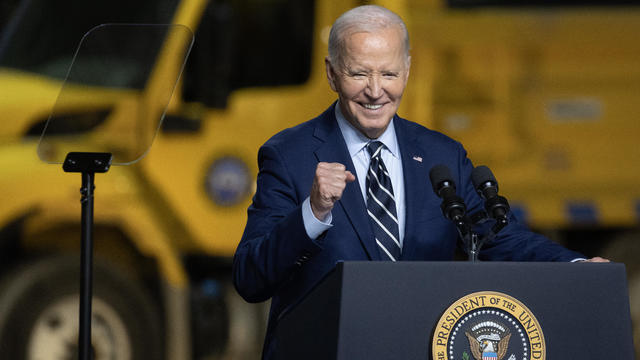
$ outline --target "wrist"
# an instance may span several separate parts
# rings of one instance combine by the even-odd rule
[[[323,210],[314,205],[314,204],[311,200],[310,205],[313,214],[316,218],[317,220],[321,221],[325,221],[331,211],[331,208]]]

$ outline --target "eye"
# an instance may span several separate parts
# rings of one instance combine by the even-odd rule
[[[394,72],[385,72],[382,74],[385,78],[389,79],[393,79],[398,78],[399,74],[400,73]]]

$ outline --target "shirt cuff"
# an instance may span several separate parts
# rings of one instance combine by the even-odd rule
[[[303,221],[306,232],[309,237],[314,240],[318,238],[321,234],[327,230],[332,227],[331,220],[332,222],[332,215],[330,211],[325,219],[321,220],[317,219],[313,213],[310,203],[310,197],[307,197],[302,205],[302,211]]]
[[[572,260],[570,261],[572,262],[580,262],[585,261],[588,259],[582,258],[577,258]]]

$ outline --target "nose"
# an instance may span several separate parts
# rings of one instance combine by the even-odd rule
[[[373,74],[368,77],[367,86],[365,90],[365,94],[370,97],[375,99],[379,98],[383,95],[383,91],[382,80],[377,74]]]

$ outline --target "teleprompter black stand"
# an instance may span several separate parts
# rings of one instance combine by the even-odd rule
[[[94,183],[95,173],[104,173],[108,171],[111,165],[112,159],[112,153],[70,152],[66,157],[62,167],[65,172],[76,172],[82,174],[81,199],[81,261],[80,284],[79,331],[78,343],[79,347],[79,359],[87,360],[92,358],[91,349],[91,316],[93,264],[93,219]]]
[[[87,360],[92,357],[91,324],[93,241],[93,195],[95,173],[106,173],[112,165],[132,165],[147,154],[162,122],[194,41],[194,35],[188,27],[178,24],[146,24],[112,23],[95,26],[82,37],[74,55],[50,116],[43,130],[37,150],[40,160],[50,164],[62,164],[64,172],[77,172],[82,174],[81,201],[81,270],[78,348],[78,359]],[[144,111],[127,111],[117,115],[108,114],[96,124],[86,118],[87,111],[93,111],[98,103],[78,102],[79,97],[85,96],[85,87],[91,94],[94,89],[111,89],[122,94],[108,101],[109,108],[117,108],[122,101],[140,101],[139,105]],[[127,69],[136,76],[122,76],[122,64],[127,64]],[[113,121],[119,126],[103,126]],[[165,55],[164,48],[171,49],[170,55]],[[123,121],[124,116],[128,117],[127,121]]]
[[[546,341],[546,359],[634,359],[629,305],[624,264],[570,263],[459,262],[341,262],[313,291],[281,318],[276,329],[276,360],[299,359],[357,359],[378,360],[386,359],[420,360],[431,359],[431,343],[440,318],[449,306],[470,293],[489,291],[504,293],[522,302],[538,320]]]

